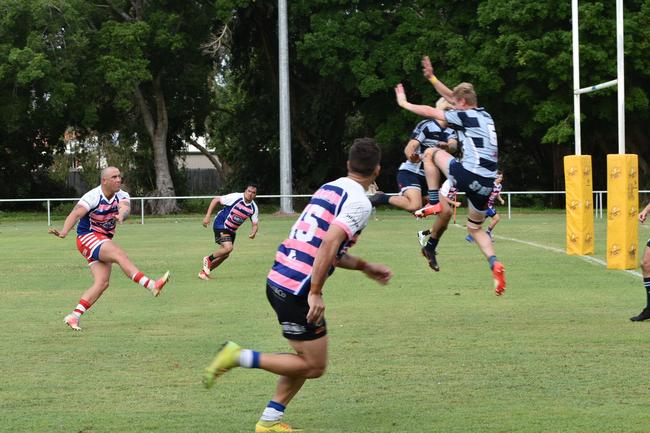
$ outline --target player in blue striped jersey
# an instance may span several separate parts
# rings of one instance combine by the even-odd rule
[[[488,260],[495,284],[495,294],[502,295],[505,290],[505,270],[503,264],[497,260],[490,237],[480,228],[486,217],[488,201],[496,175],[498,159],[498,150],[497,137],[493,120],[489,113],[477,105],[477,96],[471,83],[461,83],[451,90],[434,75],[429,59],[425,57],[423,61],[424,76],[432,83],[440,95],[454,105],[455,110],[445,111],[425,105],[417,105],[409,103],[402,85],[398,84],[395,89],[398,106],[421,116],[447,122],[448,126],[456,130],[463,150],[463,156],[460,162],[456,161],[452,155],[442,149],[432,148],[426,150],[423,160],[429,189],[430,204],[415,212],[415,216],[425,216],[439,212],[442,207],[437,196],[440,184],[434,182],[433,172],[440,169],[460,191],[465,192],[468,202],[468,215],[467,228],[482,252]],[[423,252],[431,262],[430,257],[435,257],[435,246],[427,244]]]

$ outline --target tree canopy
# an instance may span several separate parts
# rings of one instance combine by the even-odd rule
[[[247,179],[258,179],[263,193],[279,192],[277,3],[273,0],[172,1],[168,0],[107,0],[92,2],[77,0],[4,0],[0,6],[0,176],[3,197],[39,195],[35,174],[51,165],[52,155],[61,150],[65,128],[95,135],[119,133],[118,146],[136,147],[133,164],[138,173],[149,173],[141,191],[175,195],[174,181],[180,174],[170,161],[192,137],[203,136],[229,169],[228,185],[235,188]],[[475,84],[480,102],[495,118],[500,146],[500,163],[509,189],[563,189],[562,156],[573,153],[573,114],[570,4],[564,1],[532,2],[521,0],[420,1],[414,0],[378,1],[296,0],[289,3],[290,85],[294,192],[310,192],[322,182],[345,172],[346,146],[356,136],[376,136],[383,149],[381,188],[393,191],[395,170],[403,158],[402,149],[418,119],[396,107],[392,87],[402,81],[412,102],[433,104],[438,95],[421,75],[420,58],[430,55],[436,75],[450,87],[464,80]],[[641,174],[647,173],[650,156],[647,131],[650,45],[650,0],[625,1],[626,117],[627,152],[639,154]],[[585,86],[611,80],[616,76],[615,14],[613,6],[601,1],[580,1],[581,85]],[[594,188],[605,189],[605,154],[617,152],[616,88],[582,96],[582,153],[594,155]],[[641,175],[641,187],[649,187]]]

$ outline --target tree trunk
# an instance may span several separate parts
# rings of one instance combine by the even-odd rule
[[[203,146],[196,140],[190,137],[189,140],[191,144],[199,150],[202,154],[208,158],[215,168],[217,172],[217,176],[220,185],[225,179],[227,174],[228,169],[216,156],[211,154],[209,150],[204,146]]]
[[[167,155],[167,144],[168,122],[167,111],[163,92],[161,84],[161,72],[153,79],[153,97],[156,107],[156,115],[155,119],[138,85],[135,90],[136,99],[143,117],[146,129],[151,139],[154,151],[154,163],[156,178],[156,189],[153,195],[168,197],[175,197],[175,190],[172,178]],[[150,205],[151,209],[154,214],[167,214],[179,210],[177,204],[176,199],[169,199],[165,200],[160,200],[150,201]]]

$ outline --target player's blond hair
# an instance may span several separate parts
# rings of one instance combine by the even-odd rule
[[[435,108],[441,110],[449,110],[454,108],[453,104],[452,104],[443,97],[442,97],[438,99],[436,103]]]
[[[463,99],[465,100],[467,105],[473,106],[477,105],[477,96],[473,86],[471,83],[463,82],[454,87],[453,91],[453,95],[456,100]]]

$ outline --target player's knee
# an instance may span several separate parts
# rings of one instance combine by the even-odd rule
[[[326,370],[326,366],[324,365],[313,365],[312,367],[311,365],[306,376],[307,378],[312,379],[318,378],[324,375],[324,374]]]
[[[423,154],[423,160],[424,158],[431,159],[435,153],[437,149],[438,148],[434,148],[430,147],[426,149],[425,150]]]
[[[222,251],[227,257],[232,252],[233,248],[233,246],[231,245],[225,245],[222,247]]]
[[[95,287],[102,292],[109,288],[109,280],[107,279],[105,280],[100,280],[95,282]]]

